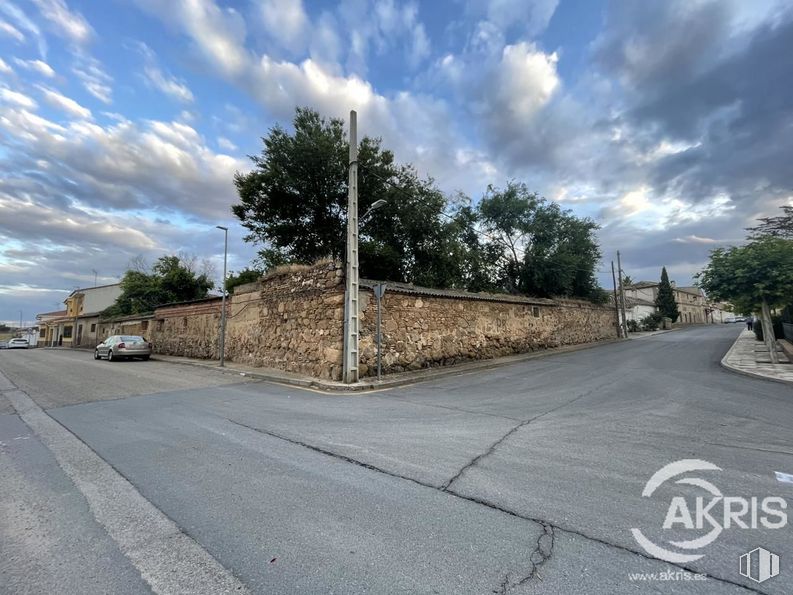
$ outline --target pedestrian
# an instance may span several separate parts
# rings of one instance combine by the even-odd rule
[[[753,329],[754,318],[751,314],[746,320],[747,328],[750,331],[754,330]]]

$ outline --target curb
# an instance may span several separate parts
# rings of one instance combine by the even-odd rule
[[[402,373],[410,376],[387,378],[380,382],[373,380],[365,380],[353,385],[337,384],[311,378],[295,378],[261,372],[242,371],[232,368],[219,368],[219,365],[192,361],[181,361],[169,359],[161,359],[153,354],[152,361],[200,367],[217,371],[222,373],[243,376],[280,384],[315,390],[330,394],[355,393],[365,393],[418,383],[445,377],[483,370],[487,370],[557,354],[570,353],[625,341],[625,339],[608,339],[600,341],[547,349],[541,351],[519,354],[484,360],[477,360],[456,365],[428,368],[414,372]]]
[[[786,380],[743,369],[728,363],[728,360],[740,339],[740,334],[728,351],[720,361],[720,365],[727,370],[733,373],[745,376],[769,381],[784,384],[788,386],[793,386],[793,381]]]

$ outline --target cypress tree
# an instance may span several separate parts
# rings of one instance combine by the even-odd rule
[[[658,293],[655,302],[660,314],[665,317],[671,318],[672,322],[676,322],[679,316],[679,312],[674,297],[673,289],[670,283],[666,269],[663,266]]]

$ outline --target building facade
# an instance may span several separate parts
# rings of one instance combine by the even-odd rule
[[[677,324],[703,324],[724,322],[724,304],[710,304],[701,288],[693,286],[678,286],[672,281],[672,287],[679,314]],[[656,282],[639,282],[625,288],[627,318],[639,320],[648,314],[648,308],[652,307],[651,313],[657,311],[655,304],[659,289],[660,283]],[[637,311],[633,316],[627,307]]]
[[[66,311],[41,314],[37,316],[40,327],[40,341],[47,346],[61,346],[90,348],[101,342],[98,332],[100,313],[114,304],[116,300],[121,294],[121,288],[120,283],[96,287],[76,289],[63,301],[66,306]]]

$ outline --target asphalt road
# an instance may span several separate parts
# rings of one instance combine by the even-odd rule
[[[602,593],[719,593],[744,592],[789,593],[793,580],[791,528],[724,529],[715,542],[693,552],[704,557],[677,565],[655,559],[636,542],[630,529],[638,528],[658,545],[707,533],[661,528],[671,497],[703,495],[701,487],[665,482],[652,497],[641,497],[647,480],[661,467],[679,459],[703,459],[721,468],[689,474],[708,479],[726,496],[781,496],[793,504],[793,485],[777,482],[773,471],[793,473],[793,391],[788,386],[731,374],[717,364],[739,332],[735,326],[688,329],[365,395],[328,395],[266,383],[237,382],[238,377],[172,364],[152,362],[97,363],[78,352],[38,350],[0,354],[0,372],[131,482],[136,489],[253,592]],[[66,532],[55,527],[47,545],[22,533],[26,485],[60,485],[67,526],[100,532],[95,542],[120,555],[90,518],[75,509],[81,499],[36,437],[18,440],[26,427],[15,415],[0,416],[0,473],[13,466],[15,482],[0,484],[6,512],[1,518],[0,577],[11,585],[30,585],[29,592],[46,592],[46,575],[29,570],[56,564],[49,557]],[[96,583],[80,584],[77,569],[95,564],[65,549],[56,560],[64,581],[87,593],[107,579],[107,592],[146,592],[122,557],[96,566]],[[760,545],[780,556],[781,575],[759,585],[738,574],[739,556]],[[667,572],[679,580],[640,580],[630,575]],[[708,574],[707,580],[683,580],[683,570]],[[51,488],[36,498],[53,499]]]

